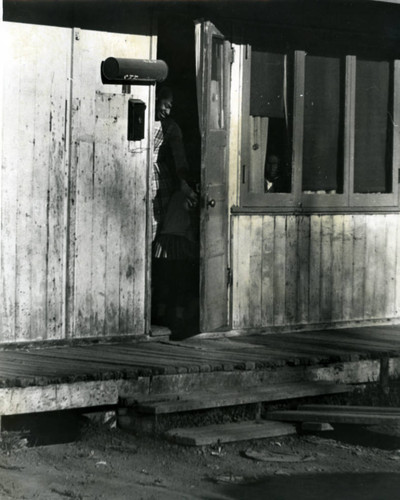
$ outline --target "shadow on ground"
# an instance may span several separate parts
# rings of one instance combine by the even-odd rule
[[[391,500],[399,497],[400,485],[400,474],[386,473],[344,474],[329,474],[269,477],[260,481],[243,484],[237,484],[222,488],[219,492],[230,499],[275,500],[322,500],[376,500]]]

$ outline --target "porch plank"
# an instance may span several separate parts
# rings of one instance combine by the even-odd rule
[[[294,425],[277,422],[269,422],[260,420],[247,422],[211,425],[203,427],[187,428],[178,428],[167,431],[165,434],[167,438],[179,444],[195,446],[201,446],[255,439],[260,439],[288,435],[297,433]]]
[[[183,374],[187,375],[212,372],[219,373],[240,372],[244,370],[272,370],[281,367],[313,367],[318,371],[320,363],[329,363],[353,361],[359,364],[361,359],[379,359],[386,356],[400,356],[400,327],[386,327],[351,328],[338,331],[321,331],[294,333],[238,336],[221,339],[191,339],[178,343],[164,341],[160,342],[127,342],[116,344],[85,344],[64,346],[17,348],[6,348],[0,351],[0,387],[24,386],[38,384],[46,384],[82,381],[105,380],[112,378],[136,379],[141,376],[169,376]]]
[[[371,338],[355,338],[352,336],[352,332],[348,332],[344,329],[341,333],[333,333],[328,336],[324,333],[320,334],[308,334],[304,336],[301,334],[291,334],[290,337],[296,338],[301,341],[302,339],[311,341],[320,345],[326,344],[333,345],[339,345],[343,348],[348,349],[356,349],[360,352],[367,350],[378,351],[385,349],[396,352],[400,350],[400,344],[394,346],[392,341],[381,339],[379,337]]]
[[[267,413],[266,419],[275,421],[308,422],[310,421],[317,422],[342,423],[367,425],[384,424],[390,422],[400,422],[400,408],[350,407],[331,405],[302,405],[298,410],[276,411]]]
[[[299,405],[298,409],[306,411],[340,411],[343,413],[369,413],[379,415],[387,414],[400,415],[400,408],[396,407],[385,407],[365,406],[345,405],[347,406],[335,405],[309,404],[305,404],[303,405]]]
[[[348,392],[352,390],[349,386],[335,384],[312,382],[300,382],[302,383],[282,384],[278,384],[271,386],[252,388],[246,388],[239,390],[228,392],[221,390],[214,393],[210,391],[197,393],[173,398],[138,401],[135,409],[141,413],[154,414],[163,414],[204,409],[256,403],[261,402],[274,401],[326,394],[334,394]]]
[[[64,410],[68,409],[89,407],[107,405],[115,405],[118,401],[118,384],[114,381],[94,381],[92,382],[81,382],[66,384],[57,384],[47,385],[43,387],[7,388],[0,388],[0,415],[11,415],[27,413]]]

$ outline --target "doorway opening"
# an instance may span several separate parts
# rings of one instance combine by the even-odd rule
[[[199,301],[200,255],[200,182],[201,148],[197,101],[195,63],[195,37],[193,21],[190,17],[165,15],[158,18],[158,35],[157,58],[165,61],[169,69],[168,78],[156,90],[158,96],[165,88],[172,91],[173,99],[169,117],[177,124],[182,134],[182,143],[188,166],[185,181],[191,190],[197,194],[197,202],[188,205],[181,193],[171,195],[166,205],[165,211],[153,229],[151,310],[152,314],[152,325],[167,326],[172,332],[171,339],[182,339],[199,333],[200,312]],[[157,173],[160,179],[152,181],[153,212],[154,202],[162,193],[162,174]],[[158,134],[168,135],[161,119],[161,123],[156,121],[154,133],[156,145]],[[169,151],[167,143],[166,154],[175,175],[177,166],[173,152]],[[155,150],[155,161],[157,154]]]

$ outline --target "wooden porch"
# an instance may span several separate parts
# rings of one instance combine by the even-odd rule
[[[400,326],[379,326],[364,328],[352,328],[339,330],[221,337],[212,339],[196,337],[179,342],[172,342],[167,340],[110,342],[81,341],[78,345],[3,347],[0,353],[0,415],[7,415],[119,404],[122,399],[134,399],[174,393],[189,394],[196,391],[211,392],[265,387],[296,382],[305,383],[313,381],[347,384],[361,384],[397,378],[400,373]]]

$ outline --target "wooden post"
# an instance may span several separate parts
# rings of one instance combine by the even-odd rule
[[[389,358],[386,356],[380,359],[380,384],[383,391],[386,395],[389,391]]]
[[[262,410],[263,405],[262,402],[257,402],[255,406],[255,420],[261,420]]]

